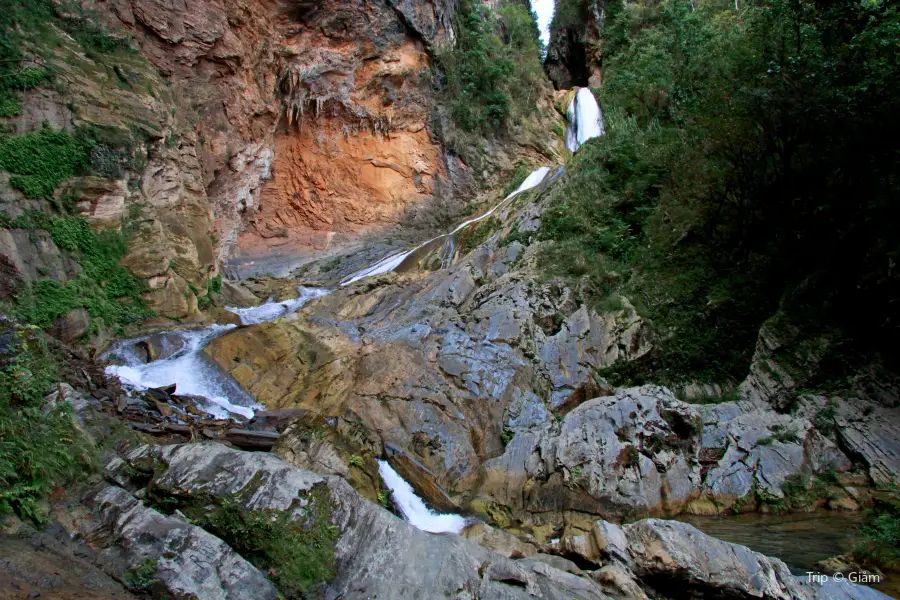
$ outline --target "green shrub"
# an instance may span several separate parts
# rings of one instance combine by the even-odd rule
[[[830,436],[835,430],[836,426],[835,419],[837,412],[837,402],[833,399],[829,399],[825,407],[816,412],[812,419],[816,429],[825,436]]]
[[[221,273],[209,279],[208,289],[210,293],[217,294],[221,293],[222,279]]]
[[[128,587],[135,590],[144,591],[150,590],[156,580],[156,568],[158,563],[157,559],[148,558],[143,562],[128,570],[125,575],[125,580]]]
[[[16,313],[23,321],[41,327],[46,327],[75,308],[84,308],[92,318],[110,325],[124,325],[152,316],[142,300],[143,282],[118,263],[127,251],[127,241],[122,234],[108,231],[94,232],[83,217],[51,217],[41,213],[27,213],[11,223],[13,227],[46,229],[58,248],[69,252],[84,270],[77,278],[64,283],[49,279],[34,281],[16,296]]]
[[[59,405],[45,413],[44,397],[59,380],[59,367],[52,353],[38,333],[24,329],[17,330],[5,323],[2,334],[5,348],[0,356],[0,514],[14,512],[23,518],[43,520],[44,514],[38,502],[49,493],[75,476],[83,476],[95,466],[94,450],[75,424],[68,404]]]
[[[52,78],[52,73],[44,67],[36,65],[19,66],[15,65],[0,65],[0,117],[13,117],[21,112],[21,105],[17,97],[17,92],[31,89]]]
[[[456,43],[453,49],[441,52],[437,57],[444,74],[444,87],[455,122],[463,131],[487,133],[506,127],[511,117],[527,114],[534,110],[538,95],[537,90],[543,83],[543,74],[540,63],[540,41],[534,17],[524,6],[510,3],[497,12],[472,0],[463,0],[460,4],[455,22]]]
[[[853,551],[853,556],[866,562],[870,562],[883,569],[900,569],[900,515],[888,512],[872,515],[866,526],[861,529],[862,538]]]
[[[30,198],[52,198],[54,189],[62,182],[71,177],[81,168],[89,164],[89,154],[85,142],[66,132],[54,130],[46,125],[39,130],[26,134],[0,137],[0,168],[10,173],[10,184]]]

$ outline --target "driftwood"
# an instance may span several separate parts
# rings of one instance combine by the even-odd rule
[[[280,434],[276,432],[268,431],[256,431],[244,429],[230,429],[225,432],[224,439],[236,446],[242,448],[258,450],[271,450],[278,438]]]

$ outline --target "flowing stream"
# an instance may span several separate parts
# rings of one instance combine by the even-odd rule
[[[488,211],[480,216],[467,220],[448,233],[430,239],[407,251],[391,254],[372,265],[350,275],[341,282],[341,286],[349,285],[364,278],[391,272],[400,266],[407,258],[418,250],[440,239],[445,239],[445,255],[442,265],[450,258],[455,247],[455,236],[458,232],[471,225],[489,217],[499,209],[506,205],[516,196],[539,185],[547,176],[551,168],[543,165],[531,173],[517,189]]]
[[[202,397],[208,401],[204,409],[217,418],[228,418],[229,413],[235,413],[251,418],[259,405],[231,376],[221,370],[202,350],[209,342],[233,329],[237,325],[212,325],[201,329],[177,330],[160,334],[162,349],[166,351],[163,358],[149,362],[136,351],[136,344],[154,336],[148,336],[118,341],[103,357],[107,359],[117,360],[123,364],[106,367],[107,374],[117,376],[125,387],[135,390],[142,390],[176,384],[176,393]],[[241,318],[242,325],[251,325],[273,320],[297,310],[310,300],[327,294],[330,290],[299,286],[297,299],[278,302],[269,301],[252,308],[226,308]]]
[[[379,470],[380,475],[392,493],[392,497],[406,520],[415,527],[424,531],[435,533],[458,533],[469,523],[463,516],[452,514],[441,514],[431,511],[415,493],[410,485],[384,460],[378,460]]]
[[[118,341],[103,357],[123,363],[107,367],[108,374],[117,376],[127,389],[142,390],[176,384],[176,393],[197,396],[208,400],[205,410],[218,418],[227,418],[231,412],[251,418],[258,406],[252,397],[243,390],[231,376],[224,372],[201,351],[210,341],[233,329],[236,325],[214,325],[200,329],[171,331],[161,334],[163,349],[168,350],[162,358],[148,362],[136,350],[136,344],[153,336]],[[340,285],[348,285],[363,278],[393,271],[410,255],[420,248],[438,239],[445,238],[452,254],[454,235],[464,228],[488,217],[519,194],[540,184],[550,171],[550,167],[540,167],[529,175],[516,191],[481,216],[465,221],[449,233],[427,241],[408,251],[388,256],[345,279]],[[310,300],[327,294],[331,290],[299,286],[297,299],[277,302],[269,301],[255,307],[245,308],[225,307],[239,316],[243,325],[252,325],[274,320],[299,309]]]

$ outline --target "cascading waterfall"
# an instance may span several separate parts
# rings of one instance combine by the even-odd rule
[[[208,402],[204,409],[217,418],[227,418],[231,412],[250,418],[259,407],[251,396],[241,388],[239,384],[202,353],[202,349],[212,340],[235,328],[237,325],[212,325],[201,329],[173,331],[169,333],[181,341],[181,347],[168,357],[146,363],[133,351],[134,345],[150,336],[117,342],[103,357],[110,359],[117,359],[125,364],[106,367],[107,374],[117,376],[125,387],[135,390],[143,390],[176,384],[176,393],[205,398]],[[226,308],[239,316],[243,325],[257,324],[276,319],[299,309],[310,300],[327,294],[329,290],[299,286],[297,290],[299,294],[297,299],[279,302],[270,301],[251,308]]]
[[[379,474],[392,493],[392,497],[406,520],[415,527],[424,531],[435,533],[458,533],[469,523],[463,516],[452,514],[441,514],[431,511],[415,493],[410,485],[384,460],[378,460]]]
[[[267,322],[296,311],[310,300],[323,296],[329,293],[327,289],[298,286],[297,290],[299,294],[296,299],[277,302],[269,301],[258,306],[246,308],[225,307],[228,311],[238,315],[243,325],[249,325]]]
[[[464,222],[448,233],[430,239],[407,251],[390,254],[374,264],[352,274],[341,282],[341,286],[347,286],[364,278],[391,272],[400,266],[405,259],[421,248],[441,238],[449,238],[445,245],[444,260],[442,260],[442,267],[447,264],[455,246],[455,234],[467,227],[489,217],[499,209],[506,205],[516,196],[539,185],[546,177],[550,171],[551,167],[543,166],[532,172],[515,191],[511,193],[500,202],[484,214]]]
[[[573,153],[577,151],[581,145],[590,139],[601,136],[605,133],[602,118],[602,112],[594,96],[588,88],[579,88],[573,97],[567,109],[566,147]]]

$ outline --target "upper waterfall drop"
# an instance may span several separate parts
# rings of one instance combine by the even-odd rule
[[[573,153],[582,145],[590,139],[601,136],[605,133],[602,116],[602,112],[592,92],[587,88],[579,88],[573,97],[567,109],[566,148]]]

